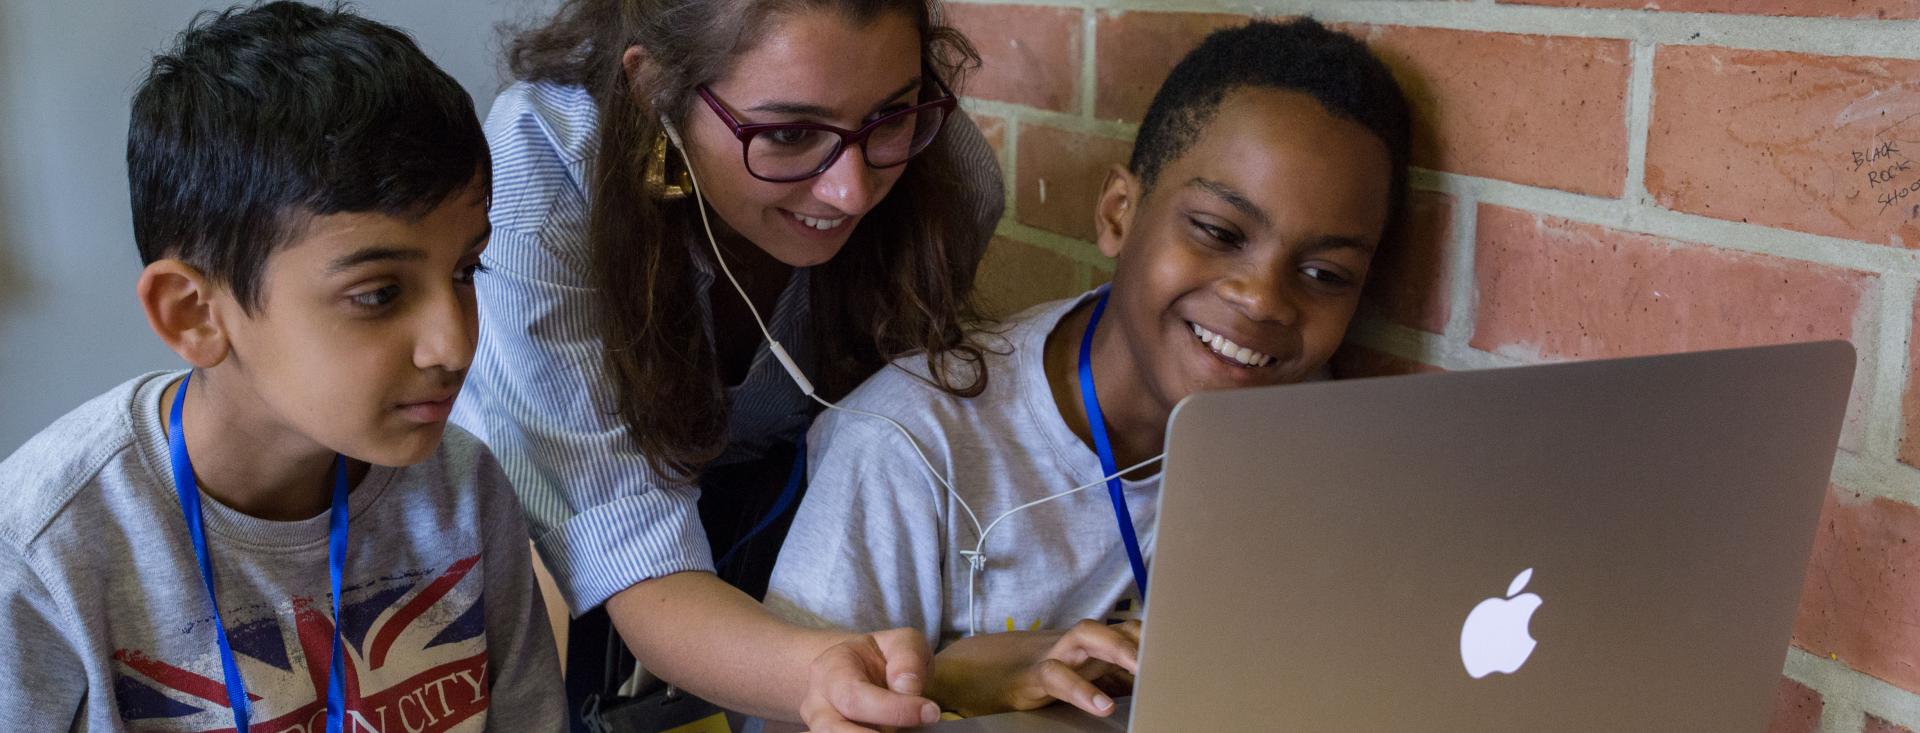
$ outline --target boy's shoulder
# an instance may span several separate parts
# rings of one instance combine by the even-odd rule
[[[969,327],[966,336],[970,346],[978,353],[978,358],[962,358],[956,351],[940,364],[950,383],[966,385],[985,375],[989,391],[1008,387],[1019,375],[1012,373],[1025,359],[1037,357],[1053,324],[1079,299],[1071,298],[1035,305],[1003,320],[979,323]],[[940,388],[932,376],[933,365],[924,351],[897,357],[848,396],[848,401],[884,403],[902,398],[931,402],[942,402],[975,399],[956,396]]]
[[[1027,395],[1048,391],[1040,361],[1048,335],[1062,316],[1087,298],[1083,295],[1036,305],[1003,320],[971,327],[967,337],[979,356],[973,359],[950,356],[941,364],[950,384],[968,385],[983,377],[986,383],[980,393],[970,397],[955,395],[941,388],[932,376],[932,366],[924,353],[916,353],[894,359],[840,402],[845,407],[883,414],[900,421],[918,434],[920,429],[944,433],[946,428],[992,418],[988,414],[1016,408]],[[821,419],[841,423],[857,432],[868,428],[891,432],[891,427],[866,418],[836,419],[832,410]]]
[[[437,450],[422,462],[397,469],[397,481],[406,488],[400,500],[404,508],[437,516],[467,515],[468,519],[455,521],[486,521],[469,513],[476,512],[484,517],[504,512],[519,512],[518,501],[503,470],[495,457],[479,438],[449,421]]]
[[[37,433],[0,464],[0,486],[7,488],[0,500],[0,538],[17,546],[24,546],[89,489],[98,485],[102,473],[117,461],[145,462],[139,454],[134,414],[135,401],[155,379],[165,380],[172,373],[154,372],[132,379],[78,406]]]
[[[456,424],[447,422],[439,448],[427,459],[442,482],[460,491],[467,491],[469,487],[480,486],[489,490],[506,488],[505,477],[495,457],[480,439]]]

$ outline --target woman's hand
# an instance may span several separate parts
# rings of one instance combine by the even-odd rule
[[[955,642],[937,656],[932,697],[946,708],[969,717],[999,712],[1039,708],[1058,699],[1097,716],[1107,716],[1115,707],[1111,696],[1129,694],[1137,665],[1140,624],[1135,620],[1109,626],[1092,620],[1082,620],[1065,632],[1008,632],[971,636]]]
[[[615,626],[642,665],[664,679],[721,707],[773,720],[803,722],[817,730],[833,733],[871,733],[856,722],[877,726],[920,725],[938,717],[938,707],[920,694],[926,683],[931,652],[922,633],[906,628],[867,634],[799,627],[774,615],[749,596],[707,572],[683,572],[644,581],[611,597],[606,606]]]
[[[927,640],[917,630],[901,628],[853,637],[824,651],[811,663],[808,688],[799,710],[803,724],[816,733],[871,733],[855,722],[882,726],[883,731],[898,726],[925,726],[939,720],[939,706],[921,696],[926,684],[931,655]]]

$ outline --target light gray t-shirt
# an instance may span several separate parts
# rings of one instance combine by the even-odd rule
[[[1109,622],[1137,617],[1139,600],[1105,483],[1008,515],[1013,508],[1096,481],[1104,475],[1097,455],[1070,430],[1055,404],[1043,367],[1044,342],[1058,320],[1089,295],[1037,306],[974,338],[986,349],[987,390],[972,398],[953,397],[924,380],[926,359],[912,356],[895,362],[855,390],[841,405],[889,416],[903,423],[972,510],[972,518],[931,476],[903,435],[883,420],[839,411],[823,412],[809,434],[810,483],[775,568],[766,602],[774,611],[802,623],[867,631],[903,626],[918,628],[940,647],[969,633],[969,613],[979,632],[1065,628],[1086,617]],[[1125,494],[1143,549],[1150,556],[1154,541],[1159,477],[1125,483]],[[972,578],[967,557],[990,524],[983,571]]]
[[[182,373],[145,374],[79,407],[30,440],[0,466],[0,651],[0,730],[74,730],[211,731],[233,727],[209,604],[171,476],[161,395]],[[401,468],[373,467],[349,495],[349,539],[340,613],[347,657],[348,731],[564,730],[564,696],[553,641],[532,573],[524,519],[498,465],[472,436],[450,426],[438,450],[424,462]],[[328,567],[328,513],[297,522],[268,521],[244,515],[203,494],[204,523],[224,622],[252,703],[253,731],[324,731],[325,687],[333,624]]]

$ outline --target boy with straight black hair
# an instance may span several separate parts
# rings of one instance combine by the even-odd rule
[[[809,434],[811,483],[775,569],[767,603],[795,619],[852,630],[917,627],[941,647],[927,694],[948,709],[970,714],[1038,706],[1056,698],[1103,716],[1131,682],[1160,475],[1157,463],[1169,415],[1179,400],[1197,391],[1289,383],[1318,378],[1348,329],[1372,260],[1404,203],[1411,137],[1409,107],[1388,69],[1359,41],[1306,19],[1286,23],[1258,22],[1214,33],[1175,67],[1142,122],[1129,165],[1112,169],[1096,207],[1097,245],[1116,262],[1112,283],[1078,297],[1036,306],[980,337],[992,379],[980,396],[959,399],[930,388],[921,358],[899,359],[842,402],[902,421],[945,482],[930,476],[915,446],[886,422],[837,410],[824,413]]]
[[[534,577],[520,508],[497,464],[474,438],[445,424],[473,352],[477,323],[472,282],[487,238],[488,150],[468,95],[402,32],[346,12],[277,2],[198,17],[153,67],[133,98],[127,153],[135,239],[145,264],[136,292],[153,331],[193,368],[140,376],[65,415],[0,464],[0,649],[0,728],[180,731],[554,730],[565,726],[558,664]]]

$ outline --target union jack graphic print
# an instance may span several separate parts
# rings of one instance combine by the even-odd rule
[[[482,579],[476,554],[440,570],[402,573],[344,592],[340,626],[346,647],[346,732],[464,733],[483,729],[489,700]],[[325,730],[327,670],[335,620],[327,618],[332,599],[296,597],[243,618],[247,609],[228,615],[229,638],[252,705],[251,733],[316,733]],[[168,661],[136,649],[116,649],[115,695],[122,719],[135,731],[207,733],[235,732],[217,652],[210,643],[192,659]],[[197,640],[211,636],[202,627],[210,618],[181,631]]]

